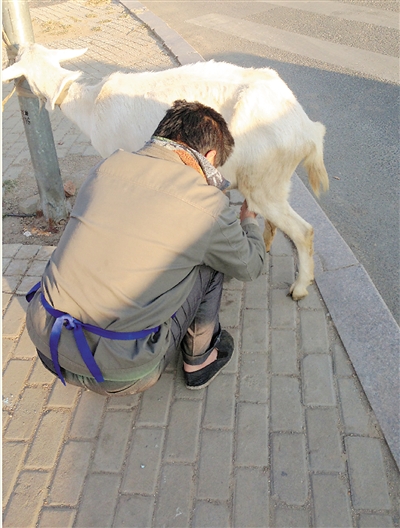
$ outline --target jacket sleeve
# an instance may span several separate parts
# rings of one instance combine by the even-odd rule
[[[257,222],[247,218],[242,225],[237,217],[234,209],[230,207],[224,207],[220,215],[215,219],[208,246],[204,259],[204,263],[214,269],[242,281],[250,281],[255,279],[261,274],[266,257],[266,252],[261,230]]]

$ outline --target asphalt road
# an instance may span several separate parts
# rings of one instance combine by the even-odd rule
[[[323,122],[327,129],[325,145],[325,161],[330,177],[331,191],[320,198],[320,205],[367,271],[396,320],[400,322],[400,272],[399,175],[399,120],[398,3],[390,0],[302,1],[283,0],[269,1],[162,1],[140,0],[144,5],[176,31],[205,58],[226,61],[249,67],[270,67],[276,70],[293,91],[311,119]],[[306,182],[305,172],[299,167],[298,174]]]

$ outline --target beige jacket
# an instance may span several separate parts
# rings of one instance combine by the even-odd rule
[[[256,221],[246,219],[243,229],[226,196],[219,189],[208,185],[202,175],[184,164],[175,153],[157,145],[151,145],[134,154],[119,150],[92,170],[79,192],[70,220],[46,268],[41,282],[45,296],[52,306],[84,322],[114,331],[129,332],[161,325],[160,335],[133,341],[117,341],[86,334],[96,361],[106,380],[122,381],[139,379],[156,367],[168,346],[171,317],[183,303],[194,285],[197,265],[204,264],[240,280],[249,281],[260,275],[265,257],[265,250],[261,232]],[[38,292],[28,307],[27,328],[33,344],[49,358],[49,336],[54,320],[42,307]],[[77,374],[89,375],[70,331],[63,329],[59,347],[59,362],[62,367]]]

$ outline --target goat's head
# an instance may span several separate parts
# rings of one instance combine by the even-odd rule
[[[88,49],[82,49],[76,50],[68,49],[58,50],[48,49],[38,44],[29,44],[21,45],[15,63],[2,71],[2,81],[5,82],[22,76],[26,77],[32,91],[36,96],[46,101],[46,109],[53,110],[58,98],[67,87],[82,74],[78,71],[71,71],[60,67],[60,63],[80,56],[85,53]]]

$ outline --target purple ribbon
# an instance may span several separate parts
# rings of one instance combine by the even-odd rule
[[[43,306],[49,314],[56,318],[51,331],[49,343],[52,361],[57,374],[64,385],[66,385],[65,380],[62,374],[58,359],[58,347],[63,327],[73,331],[76,344],[82,358],[90,372],[97,382],[103,382],[104,378],[93,356],[84,334],[83,329],[101,337],[117,340],[132,340],[144,338],[151,334],[159,331],[160,326],[134,332],[119,332],[106,330],[96,326],[79,321],[67,313],[57,310],[50,305],[41,292],[41,301]],[[29,303],[40,286],[40,281],[27,293],[26,298]]]

